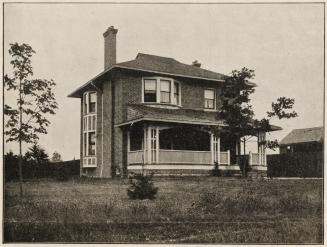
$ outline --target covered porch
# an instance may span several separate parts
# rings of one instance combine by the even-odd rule
[[[223,136],[217,136],[201,126],[180,124],[156,123],[145,123],[132,125],[127,130],[127,170],[134,171],[143,169],[158,170],[196,170],[209,171],[213,169],[215,164],[218,164],[220,170],[224,170],[239,171],[240,169],[236,156],[237,146],[232,149],[228,148]],[[255,169],[262,170],[266,170],[266,155],[264,146],[258,145],[258,153],[249,153],[249,164]],[[265,133],[261,133],[258,137],[258,143],[262,141],[265,137]]]

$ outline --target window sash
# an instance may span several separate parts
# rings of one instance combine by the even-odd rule
[[[205,99],[209,99],[214,100],[215,97],[214,90],[212,90],[206,89],[204,93],[204,95]]]
[[[205,89],[204,92],[204,107],[207,109],[215,109],[215,90],[213,89]]]
[[[156,103],[169,104],[180,105],[180,98],[181,94],[180,83],[175,81],[174,79],[168,79],[160,77],[155,77],[151,78],[143,78],[143,83],[142,90],[143,88],[142,97],[142,102],[145,103]]]
[[[212,99],[205,99],[205,108],[210,109],[214,109],[214,100]]]

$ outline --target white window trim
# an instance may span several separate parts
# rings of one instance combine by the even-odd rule
[[[164,77],[143,77],[142,80],[142,93],[141,91],[142,99],[142,103],[146,103],[150,104],[152,103],[154,104],[171,105],[181,106],[181,84],[180,82],[170,78]],[[157,92],[156,98],[156,102],[144,102],[144,96],[145,84],[145,80],[156,80],[156,94]],[[170,103],[164,103],[160,102],[161,98],[160,92],[161,94],[160,82],[161,80],[165,80],[170,81]],[[174,100],[174,83],[175,81],[178,85],[179,89],[179,103],[173,102]]]
[[[86,98],[87,99],[86,106],[86,113],[84,113],[84,108],[83,111],[83,124],[82,128],[83,152],[83,157],[96,157],[97,147],[96,148],[97,142],[97,92],[95,91],[88,91],[83,94],[83,108],[85,106],[85,102],[84,101],[85,97],[84,96],[87,95]],[[93,133],[94,131],[95,135],[95,154],[93,155],[89,155],[89,133]],[[89,96],[91,93],[95,93],[96,97],[95,106],[95,112],[90,113],[89,110]],[[94,129],[89,129],[89,123],[92,125],[92,117],[95,116]],[[89,118],[91,118],[91,124],[89,121]],[[84,137],[86,133],[86,140]],[[86,141],[86,146],[85,147],[85,143]]]
[[[204,98],[204,103],[203,101],[204,106],[203,106],[205,111],[216,111],[216,103],[217,97],[215,88],[204,88],[203,92]],[[206,108],[205,105],[206,107],[205,102],[206,98],[205,97],[205,90],[213,90],[214,96],[214,101],[213,105],[214,103],[214,108]]]

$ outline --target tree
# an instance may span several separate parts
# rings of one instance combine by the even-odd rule
[[[52,156],[51,161],[54,162],[61,162],[62,160],[61,155],[56,151],[55,151]]]
[[[26,161],[32,162],[39,165],[46,164],[49,162],[49,157],[45,150],[38,145],[36,144],[33,145],[33,146],[29,148],[29,150],[25,153],[25,157]]]
[[[278,98],[276,103],[272,103],[272,110],[267,112],[267,117],[260,120],[254,118],[254,112],[250,103],[250,97],[255,91],[253,86],[250,80],[254,78],[255,76],[254,70],[243,68],[239,71],[233,70],[230,76],[226,80],[222,89],[222,107],[218,115],[219,119],[224,119],[226,126],[214,129],[214,132],[224,136],[227,141],[225,144],[231,150],[235,150],[236,144],[240,147],[239,141],[242,139],[244,155],[246,150],[245,147],[247,139],[248,140],[247,136],[251,136],[255,135],[260,131],[269,132],[272,128],[270,121],[273,117],[277,117],[279,119],[292,118],[297,116],[296,111],[289,112],[293,107],[295,102],[294,99],[283,97]],[[273,141],[265,141],[265,145],[269,148],[275,148],[278,144],[277,139]],[[245,161],[243,158],[243,174],[245,177]],[[241,152],[241,148],[238,148],[238,156]]]
[[[7,117],[5,127],[6,142],[19,142],[19,169],[20,191],[20,196],[23,197],[23,189],[22,184],[23,180],[22,173],[22,143],[35,143],[39,138],[39,134],[47,134],[47,128],[50,124],[50,122],[46,117],[50,114],[54,114],[58,106],[52,89],[56,85],[53,80],[41,79],[32,79],[33,73],[33,69],[31,63],[31,57],[35,52],[30,45],[14,43],[15,44],[10,44],[9,54],[11,55],[12,59],[10,63],[13,68],[12,75],[10,76],[6,74],[4,77],[4,83],[7,91],[12,91],[16,98],[16,104],[10,106],[5,104],[4,109],[4,113]]]

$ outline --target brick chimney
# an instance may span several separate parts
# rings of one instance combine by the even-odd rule
[[[196,67],[201,67],[201,63],[199,62],[197,61],[199,60],[196,60],[192,62],[192,65]]]
[[[104,68],[105,70],[109,68],[113,65],[116,64],[116,35],[118,31],[118,29],[116,29],[112,26],[110,26],[103,35],[104,39]]]

